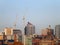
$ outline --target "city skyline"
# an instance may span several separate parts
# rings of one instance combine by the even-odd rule
[[[36,29],[36,33],[40,33],[41,29],[44,28],[48,27],[50,24],[53,29],[55,28],[55,25],[59,25],[60,23],[60,19],[59,21],[60,17],[60,0],[0,0],[0,30],[1,32],[3,28],[6,27],[13,27],[14,23],[16,20],[16,14],[18,16],[17,21],[16,25],[17,23],[17,28],[20,28],[23,32],[23,25],[24,27],[23,23],[23,19],[22,21],[23,17],[24,16],[25,16],[25,20],[26,24],[28,21],[32,23],[34,26],[35,24]]]

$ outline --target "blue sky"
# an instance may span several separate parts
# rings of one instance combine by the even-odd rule
[[[3,28],[6,27],[13,27],[14,23],[16,20],[16,15],[18,15],[17,24],[17,28],[19,28],[23,31],[22,27],[23,29],[23,22],[22,19],[24,15],[26,19],[25,22],[29,22],[28,21],[35,25],[36,27],[36,33],[40,33],[41,29],[44,28],[48,27],[48,25],[51,25],[52,28],[56,27],[54,26],[60,24],[60,0],[0,0],[0,26],[1,32]]]

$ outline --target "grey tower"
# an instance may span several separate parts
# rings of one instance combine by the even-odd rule
[[[26,36],[27,34],[27,36],[35,34],[35,26],[29,22],[28,23],[26,27],[25,25],[25,32],[24,32]]]
[[[55,36],[58,38],[60,38],[60,25],[56,25],[55,28]]]

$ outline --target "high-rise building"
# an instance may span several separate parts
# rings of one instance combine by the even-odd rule
[[[60,25],[56,25],[55,28],[55,36],[58,38],[60,38]]]
[[[25,31],[24,29],[25,33],[24,31],[25,35],[29,36],[35,34],[35,26],[29,22],[28,23],[26,27],[25,25]]]

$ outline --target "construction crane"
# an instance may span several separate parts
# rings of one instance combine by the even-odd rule
[[[25,28],[25,16],[23,16],[23,24]]]
[[[25,28],[25,16],[23,16],[23,24]],[[23,31],[23,39],[24,37],[23,41],[24,45],[25,45],[25,36]]]
[[[17,25],[16,25],[18,17],[16,14],[16,19],[14,23],[14,27],[15,29]]]

